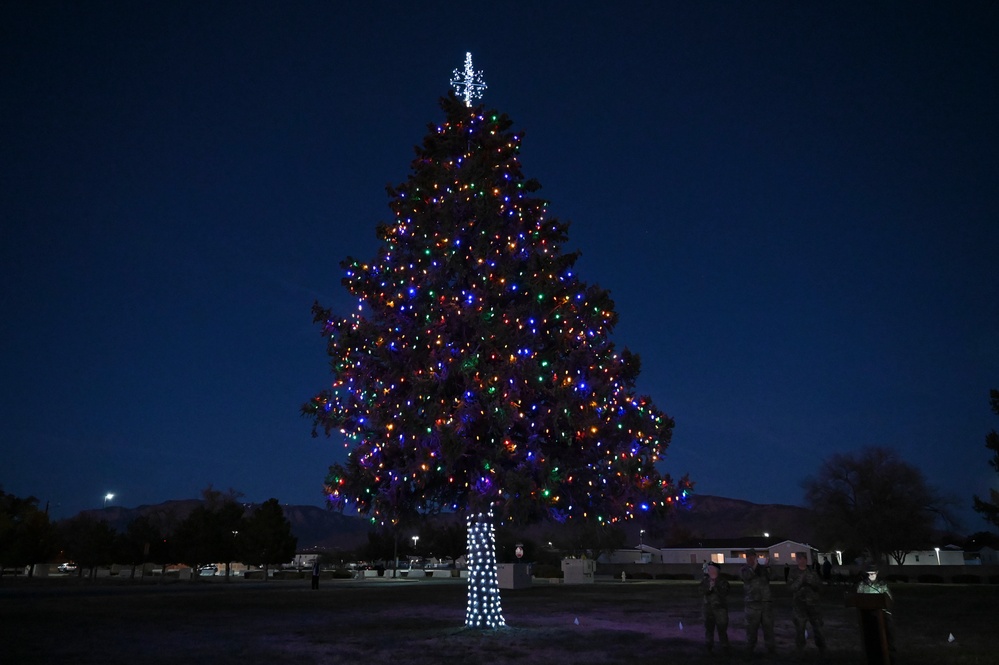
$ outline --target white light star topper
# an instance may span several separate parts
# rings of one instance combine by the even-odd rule
[[[471,52],[466,52],[464,70],[455,69],[453,73],[453,78],[450,82],[455,89],[457,94],[463,98],[467,106],[471,107],[473,99],[478,99],[483,97],[483,90],[487,88],[482,76],[482,71],[476,72],[473,68]]]

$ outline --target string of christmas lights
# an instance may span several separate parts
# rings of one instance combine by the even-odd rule
[[[496,628],[506,625],[502,613],[498,582],[495,548],[495,532],[493,522],[494,515],[491,511],[487,513],[479,513],[467,518],[469,577],[466,613],[466,626],[472,628]]]
[[[373,261],[345,259],[343,285],[358,299],[357,311],[343,318],[316,304],[313,314],[324,327],[333,383],[302,408],[318,431],[341,434],[349,451],[346,463],[331,466],[326,485],[327,500],[336,507],[351,502],[377,525],[398,525],[403,517],[445,511],[490,515],[494,509],[507,522],[592,520],[607,524],[645,514],[663,513],[686,498],[690,485],[686,478],[677,483],[657,469],[670,439],[673,421],[634,389],[640,360],[626,350],[618,351],[610,338],[618,317],[608,292],[580,280],[573,270],[578,254],[562,252],[569,226],[548,214],[548,202],[534,195],[541,186],[523,175],[519,160],[521,138],[506,115],[467,107],[452,94],[441,101],[447,120],[431,127],[415,157],[408,181],[389,189],[392,219],[376,227],[382,245]],[[474,596],[470,583],[470,613],[501,623],[498,600]],[[478,548],[476,537],[470,521],[469,546]]]
[[[464,66],[463,70],[455,69],[453,73],[451,84],[455,89],[458,95],[462,97],[467,107],[471,107],[472,100],[482,98],[484,91],[487,87],[482,76],[482,72],[475,70],[472,63],[472,54],[466,51]]]
[[[377,228],[384,245],[375,262],[345,261],[344,285],[359,299],[359,310],[347,319],[316,309],[328,335],[334,380],[331,389],[318,395],[306,410],[326,432],[339,431],[353,448],[347,465],[332,473],[327,493],[332,501],[350,500],[377,522],[394,522],[401,509],[423,510],[500,507],[504,517],[590,518],[611,522],[663,508],[684,496],[685,486],[676,487],[655,469],[669,440],[672,422],[646,398],[634,395],[639,360],[626,351],[618,353],[609,338],[617,319],[608,292],[581,282],[571,270],[577,255],[561,253],[568,226],[547,216],[547,202],[531,195],[539,186],[523,177],[518,160],[520,136],[510,132],[507,116],[466,110],[452,98],[443,103],[449,119],[427,135],[408,181],[391,190],[394,221]]]

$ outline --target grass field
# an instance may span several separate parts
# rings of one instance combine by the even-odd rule
[[[643,581],[605,582],[585,586],[537,585],[529,589],[503,592],[503,608],[508,627],[494,631],[464,630],[465,585],[457,580],[325,580],[318,591],[310,590],[308,581],[156,583],[4,579],[0,587],[0,664],[61,663],[143,665],[199,663],[253,665],[371,664],[430,665],[570,663],[719,663],[727,659],[704,653],[699,598],[694,582]],[[895,585],[899,663],[915,665],[999,665],[999,586]],[[855,610],[842,607],[843,586],[826,589],[824,611],[830,663],[862,663]],[[781,583],[774,583],[778,656],[761,662],[795,662],[789,595]],[[745,661],[741,585],[733,584],[730,606],[733,661]],[[803,662],[819,662],[814,645],[810,643]]]

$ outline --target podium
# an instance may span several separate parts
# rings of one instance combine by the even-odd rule
[[[845,597],[845,606],[857,608],[858,616],[861,632],[861,637],[868,665],[888,665],[892,663],[889,647],[887,622],[884,610],[890,610],[892,602],[890,597],[884,594],[847,593]]]

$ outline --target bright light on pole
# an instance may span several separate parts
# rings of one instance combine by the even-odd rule
[[[107,493],[104,498],[104,507],[106,507],[108,501],[114,498],[114,494],[112,493]]]
[[[935,551],[938,565],[942,565],[940,559],[940,548],[938,547],[934,547]]]
[[[640,533],[640,548],[642,548],[644,544],[644,536],[645,530],[641,528]]]

